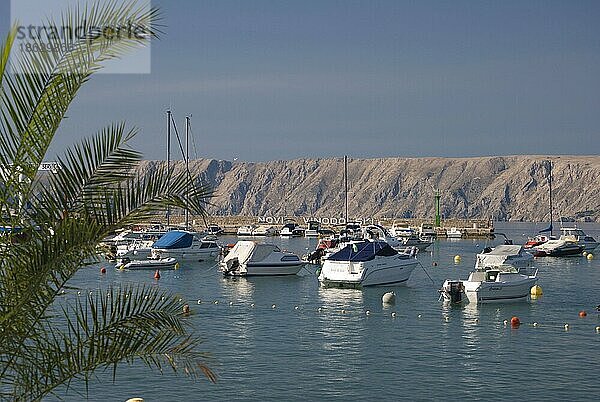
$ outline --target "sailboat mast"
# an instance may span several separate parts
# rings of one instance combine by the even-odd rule
[[[552,193],[552,162],[550,159],[549,178],[549,193],[550,213],[550,235],[552,238],[553,234],[553,214]]]
[[[170,180],[170,154],[171,132],[171,110],[167,110],[167,168],[168,180]],[[167,210],[167,226],[171,225],[170,224],[170,207],[168,207]]]
[[[345,155],[344,158],[344,184],[345,204],[345,219],[346,225],[348,222],[348,182],[347,161],[347,155]]]
[[[185,143],[186,147],[185,156],[185,162],[186,176],[188,180],[186,180],[186,199],[185,220],[185,226],[187,231],[189,228],[189,209],[188,204],[189,190],[189,142],[190,116],[186,116],[186,138]]]

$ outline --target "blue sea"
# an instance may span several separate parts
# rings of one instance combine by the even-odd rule
[[[581,257],[535,259],[543,295],[536,300],[504,304],[447,306],[438,300],[438,290],[446,278],[465,278],[474,266],[476,253],[485,247],[500,244],[501,240],[443,240],[437,241],[418,257],[424,268],[417,268],[405,286],[346,290],[320,288],[312,266],[293,277],[225,279],[217,270],[214,263],[183,265],[178,271],[164,271],[160,280],[154,280],[152,271],[116,271],[107,263],[82,269],[70,284],[91,291],[129,283],[144,283],[170,290],[188,300],[193,313],[189,318],[195,331],[205,340],[201,349],[213,355],[209,364],[217,373],[219,382],[195,381],[165,371],[162,375],[140,364],[118,367],[116,382],[112,382],[112,371],[99,372],[89,386],[89,401],[124,401],[132,397],[142,397],[145,401],[312,400],[469,400],[596,400],[600,391],[600,334],[594,330],[600,323],[596,306],[600,305],[600,247],[594,260]],[[542,224],[506,223],[496,225],[496,231],[505,233],[519,245],[546,225]],[[316,246],[316,239],[288,239],[272,238],[267,240],[303,255]],[[67,400],[81,400],[82,384],[72,384],[72,390],[58,395]],[[397,294],[395,307],[383,307],[381,296],[391,289]],[[600,235],[600,224],[578,224],[597,239]],[[513,316],[518,316],[523,324],[516,330],[503,324]],[[108,273],[101,276],[99,266],[108,267]],[[68,291],[67,300],[76,298],[75,291]],[[220,239],[224,243],[236,242],[234,237]],[[454,264],[454,255],[462,256],[460,263]],[[587,317],[579,318],[580,310],[587,310]]]

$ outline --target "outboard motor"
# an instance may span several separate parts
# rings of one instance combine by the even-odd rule
[[[418,252],[418,248],[416,246],[412,246],[410,252],[410,256],[411,258],[416,257],[416,256]]]
[[[448,301],[451,303],[460,303],[463,301],[463,297],[464,287],[462,281],[456,280],[446,280],[440,292],[446,301]]]

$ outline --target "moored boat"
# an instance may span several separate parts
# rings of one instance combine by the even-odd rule
[[[576,243],[584,247],[583,251],[591,252],[597,247],[599,243],[591,236],[586,235],[586,234],[583,230],[576,227],[569,228],[567,227],[561,227],[561,235],[559,239],[564,240],[571,241]]]
[[[446,234],[447,238],[452,239],[458,239],[462,238],[462,232],[458,229],[455,227],[451,227],[450,229],[446,231]]]
[[[152,245],[152,257],[159,258],[173,257],[180,261],[197,261],[214,260],[220,255],[221,249],[215,241],[207,240],[203,240],[200,235],[194,232],[174,230],[167,233]]]
[[[573,241],[562,239],[553,239],[533,248],[535,257],[542,257],[546,256],[557,257],[574,256],[581,255],[584,250],[584,246],[580,245]]]
[[[135,260],[131,260],[128,258],[124,258],[117,262],[115,268],[120,269],[134,270],[157,269],[176,269],[178,263],[176,259],[171,257],[166,258],[156,259]]]
[[[531,288],[537,283],[537,269],[531,274],[522,270],[518,270],[514,267],[509,265],[501,265],[493,268],[478,269],[470,273],[468,280],[446,280],[440,290],[441,295],[446,301],[453,302],[459,302],[463,301],[462,294],[466,295],[469,302],[477,304],[495,302],[504,302],[524,300],[528,298]]]
[[[482,253],[477,254],[475,269],[491,268],[503,265],[511,265],[518,268],[521,267],[526,267],[532,264],[534,260],[534,257],[531,253],[524,251],[522,246],[516,245],[499,245],[494,248],[486,247]]]
[[[235,245],[223,259],[220,264],[221,270],[225,276],[267,276],[294,275],[298,273],[305,263],[295,254],[289,252],[283,251],[277,246],[270,244],[264,244],[253,241],[238,241]]]
[[[407,281],[418,262],[416,258],[417,249],[415,247],[410,254],[400,253],[384,241],[360,241],[349,243],[340,250],[327,257],[324,262],[318,276],[321,286],[328,287],[342,287],[359,288],[368,286],[389,285],[401,284]]]

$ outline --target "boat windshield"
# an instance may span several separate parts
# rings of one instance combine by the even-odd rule
[[[377,256],[391,256],[396,255],[399,253],[391,247],[388,243],[382,241],[372,242],[365,241],[363,242],[358,242],[346,245],[344,248],[328,257],[328,260],[339,261],[363,262],[372,260]]]

